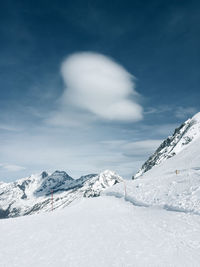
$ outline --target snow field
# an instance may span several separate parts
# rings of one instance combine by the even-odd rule
[[[128,267],[139,266],[143,267],[148,266],[199,266],[200,256],[200,241],[199,237],[200,227],[200,217],[196,215],[174,212],[158,209],[141,207],[137,207],[121,198],[105,196],[99,198],[85,199],[65,209],[51,213],[28,216],[11,219],[0,220],[0,233],[1,237],[0,248],[1,267],[26,266],[39,266],[43,267],[50,266],[62,267],[66,266],[73,267],[100,266],[108,267],[112,266],[119,267],[123,266]]]

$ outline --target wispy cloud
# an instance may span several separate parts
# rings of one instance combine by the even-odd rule
[[[123,140],[119,140],[103,141],[102,144],[103,144],[110,147],[110,149],[121,151],[122,154],[129,157],[138,157],[142,156],[144,158],[155,151],[160,144],[161,144],[162,140],[158,139],[152,139],[147,140],[143,140],[131,142],[132,141]]]
[[[155,151],[161,143],[163,141],[159,139],[157,140],[143,140],[134,142],[130,142],[124,145],[123,148],[125,151],[124,153],[128,156],[141,156],[145,157],[145,156],[149,155]]]
[[[168,105],[163,105],[161,106],[151,107],[147,107],[144,112],[145,115],[148,114],[146,115],[151,114],[157,114],[155,113],[159,114],[169,112],[173,110],[173,107]]]
[[[178,107],[175,113],[175,116],[180,119],[184,119],[194,115],[196,112],[197,114],[197,109],[193,107]]]
[[[147,107],[144,112],[145,115],[156,114],[161,114],[166,115],[166,113],[170,114],[174,117],[178,118],[179,119],[185,119],[189,118],[189,117],[194,115],[198,111],[197,108],[193,107],[173,106],[175,105],[161,105],[163,106],[151,107]]]
[[[19,131],[19,127],[18,129],[17,127],[6,124],[1,124],[0,122],[0,129],[2,130],[15,132]]]
[[[1,168],[7,171],[12,172],[16,172],[21,171],[27,169],[25,167],[17,165],[5,163],[1,163],[3,164],[0,164],[0,168]]]

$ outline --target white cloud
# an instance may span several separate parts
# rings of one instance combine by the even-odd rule
[[[15,172],[23,170],[25,170],[25,167],[19,166],[20,165],[16,165],[4,163],[2,164],[0,164],[0,168],[4,168],[3,169],[11,172]]]
[[[142,119],[143,115],[143,109],[137,102],[138,95],[134,88],[135,86],[134,81],[134,77],[121,66],[106,56],[100,54],[89,52],[82,53],[77,53],[70,56],[62,63],[61,71],[66,87],[66,88],[62,96],[62,112],[71,105],[74,108],[84,110],[102,119],[121,121],[137,121]]]

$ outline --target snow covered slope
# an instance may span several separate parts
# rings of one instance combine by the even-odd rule
[[[158,207],[170,210],[191,213],[200,215],[200,136],[199,131],[200,123],[199,125],[200,112],[193,119],[188,121],[187,124],[190,125],[187,132],[185,131],[173,150],[177,153],[172,157],[171,157],[166,160],[162,160],[159,165],[155,166],[137,179],[127,182],[127,200],[136,205],[148,207],[150,206]],[[124,197],[124,190],[123,185],[117,185],[111,190],[105,191],[106,194],[120,197]],[[189,140],[189,137],[191,141],[185,145],[183,145],[184,140]]]
[[[175,129],[174,134],[166,139],[159,147],[155,152],[143,165],[133,178],[137,178],[155,166],[158,165],[167,159],[168,159],[176,155],[186,148],[197,139],[200,137],[200,112],[199,112],[192,118],[188,120],[179,127],[180,128]]]
[[[0,247],[0,266],[5,267],[59,267],[127,267],[166,267],[170,266],[177,267],[199,267],[200,257],[200,241],[199,237],[200,229],[200,216],[149,208],[137,207],[126,201],[112,197],[104,197],[95,198],[86,198],[64,209],[50,213],[0,220],[0,234],[1,238]]]
[[[73,204],[64,209],[50,213],[0,220],[0,234],[2,242],[0,242],[0,265],[4,267],[36,267],[56,266],[63,267],[91,267],[95,266],[100,267],[166,267],[170,266],[177,267],[199,267],[200,256],[200,141],[198,120],[200,114],[197,114],[193,123],[179,140],[173,148],[176,153],[173,157],[164,158],[156,167],[150,169],[137,179],[126,182],[126,194],[124,188],[124,183],[118,183],[122,179],[112,172],[107,171],[97,176],[82,177],[75,181],[65,173],[49,175],[43,172],[39,177],[31,176],[30,182],[26,179],[19,180],[16,184],[1,184],[0,189],[4,188],[4,197],[11,201],[15,195],[16,202],[10,201],[12,210],[18,207],[23,207],[22,214],[26,208],[24,203],[33,203],[28,207],[34,207],[36,213],[38,207],[42,210],[50,210],[50,191],[55,189],[55,208],[63,207],[74,200]],[[183,146],[186,135],[192,139]],[[86,197],[100,195],[98,198],[88,198]]]
[[[122,178],[112,171],[105,171],[99,175],[93,174],[87,175],[75,180],[63,171],[56,171],[51,174],[44,172],[38,175],[31,175],[30,177],[24,178],[12,183],[0,183],[0,218],[5,218],[38,213],[44,211],[50,211],[52,208],[51,192],[53,191],[54,196],[53,205],[53,209],[62,208],[68,205],[75,200],[85,197],[92,197],[99,196],[101,191],[123,180]]]

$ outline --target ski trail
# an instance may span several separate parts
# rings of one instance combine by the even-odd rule
[[[124,194],[117,192],[109,192],[104,194],[106,196],[110,196],[112,197],[124,199],[124,201],[131,203],[133,206],[140,207],[156,209],[163,209],[167,211],[174,212],[176,212],[188,214],[192,214],[200,216],[200,213],[192,210],[188,210],[181,208],[173,206],[167,205],[168,204],[162,205],[151,205],[137,200],[133,197],[126,194],[126,196],[124,196]]]
[[[151,206],[147,204],[142,202],[138,201],[132,197],[127,195],[125,197],[124,194],[117,192],[109,192],[104,195],[118,198],[122,198],[126,201],[131,203],[132,205],[140,207],[149,207]]]

